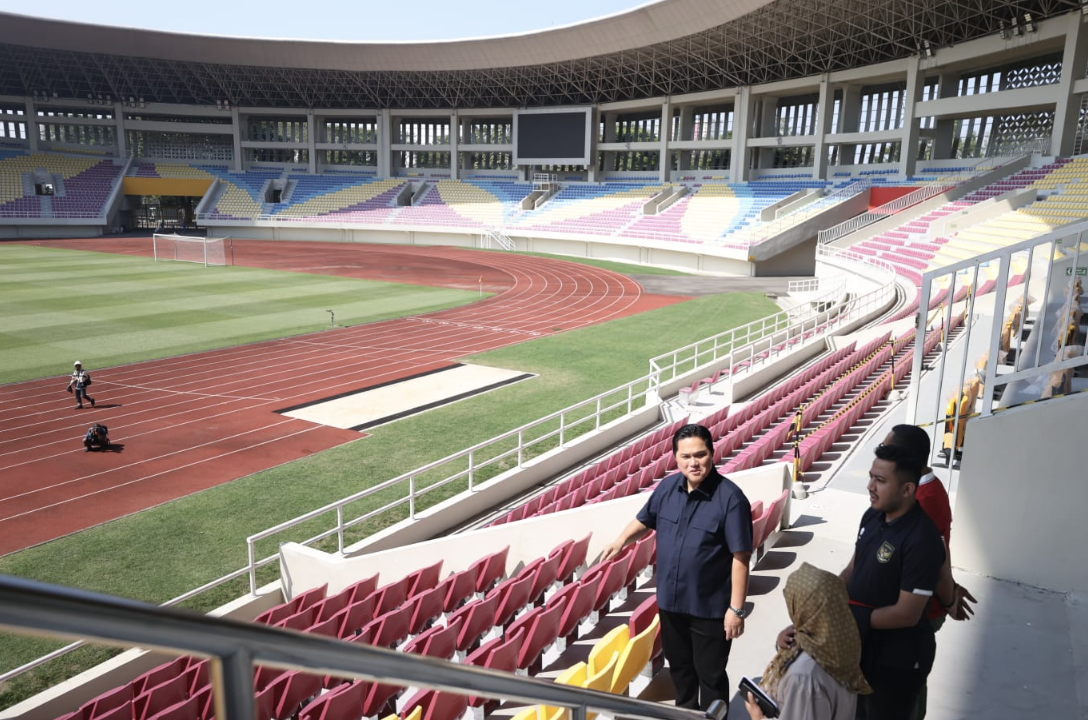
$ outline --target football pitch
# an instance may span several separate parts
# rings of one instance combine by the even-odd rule
[[[329,328],[334,317],[337,325],[353,325],[431,312],[479,301],[478,292],[234,266],[208,267],[187,263],[156,263],[150,258],[14,244],[0,244],[0,358],[0,384],[69,373],[73,360],[80,359],[88,370],[314,332]]]

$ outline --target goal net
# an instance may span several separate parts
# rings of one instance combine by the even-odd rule
[[[229,237],[204,237],[154,233],[153,238],[153,250],[155,262],[168,261],[191,262],[211,266],[221,266],[234,263],[229,252],[231,246]]]

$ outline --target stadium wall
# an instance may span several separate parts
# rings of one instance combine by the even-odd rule
[[[1078,394],[1017,407],[970,420],[964,454],[954,510],[953,564],[973,572],[1061,592],[1088,593],[1088,564],[1084,560],[1084,548],[1088,546],[1088,523],[1083,522],[1088,499],[1083,448],[1084,422],[1088,414],[1088,393]]]

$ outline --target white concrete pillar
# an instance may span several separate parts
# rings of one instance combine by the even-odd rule
[[[947,159],[951,157],[953,143],[954,119],[940,118],[935,122],[934,143],[932,154],[932,159]],[[947,71],[940,75],[938,83],[938,97],[942,99],[946,98],[955,97],[958,91],[958,77],[953,71]]]
[[[729,178],[730,182],[737,183],[746,182],[749,176],[747,144],[753,122],[753,113],[751,91],[749,87],[745,86],[738,89],[734,106],[734,117]]]
[[[898,165],[898,172],[904,177],[909,177],[915,174],[917,162],[921,120],[917,112],[917,104],[921,101],[924,84],[924,77],[918,56],[912,55],[906,59],[906,85],[904,95],[904,114],[901,139],[900,159]]]
[[[317,119],[312,109],[309,109],[306,116],[307,122],[307,133],[308,169],[310,173],[316,174],[318,166],[317,153],[317,137],[319,128]]]
[[[666,98],[661,107],[660,135],[659,146],[659,182],[669,183],[671,175],[671,156],[670,145],[672,126],[672,107],[670,101]]]
[[[459,150],[459,137],[460,133],[458,112],[454,110],[450,113],[449,124],[449,136],[448,136],[450,152],[450,178],[456,180],[460,177],[459,169],[460,165]]]
[[[38,150],[39,133],[36,112],[36,106],[32,100],[28,99],[25,102],[25,112],[26,130],[30,151],[35,152]]]
[[[114,102],[114,126],[116,142],[115,146],[119,158],[123,158],[127,157],[127,139],[125,130],[124,115],[125,106],[123,102]]]
[[[230,110],[232,119],[233,137],[233,155],[232,170],[235,172],[242,172],[244,168],[244,164],[241,145],[242,139],[244,116],[240,113],[238,108],[232,106]]]
[[[813,175],[814,179],[827,179],[830,147],[827,141],[827,136],[831,131],[831,124],[833,117],[834,89],[829,81],[829,73],[821,75],[819,90],[816,125],[816,140],[814,151]]]
[[[1054,88],[1056,99],[1054,122],[1051,137],[1051,154],[1067,156],[1073,154],[1074,150],[1081,99],[1079,95],[1074,95],[1072,91],[1075,82],[1084,76],[1086,61],[1088,57],[1088,33],[1083,32],[1083,23],[1085,16],[1080,12],[1073,12],[1063,17],[1054,20],[1067,23],[1060,82]]]
[[[392,122],[390,109],[386,108],[379,111],[376,121],[378,127],[377,132],[378,156],[377,173],[379,177],[393,177],[395,164],[392,155]]]

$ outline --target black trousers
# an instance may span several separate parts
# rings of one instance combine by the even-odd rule
[[[728,704],[730,693],[729,680],[726,668],[732,641],[725,638],[724,618],[707,619],[659,610],[664,655],[668,662],[673,683],[675,687],[677,707],[706,710],[715,699],[720,699]]]
[[[856,716],[857,720],[909,720],[925,683],[926,674],[918,669],[903,669],[877,666],[865,669],[865,676],[873,690],[872,694],[858,696]]]

